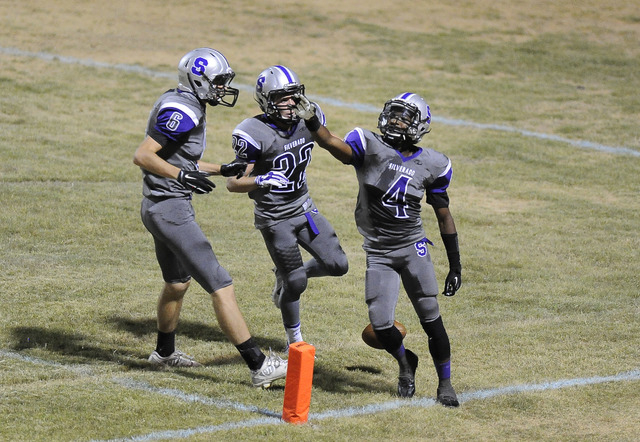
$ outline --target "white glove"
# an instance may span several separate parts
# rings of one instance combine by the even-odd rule
[[[316,116],[316,111],[315,107],[304,95],[300,94],[295,94],[293,98],[296,103],[296,106],[293,110],[296,115],[300,118],[304,120],[308,120]]]
[[[290,182],[286,176],[282,172],[276,171],[269,171],[267,174],[258,176],[255,179],[255,183],[261,188],[272,186],[278,188],[283,188],[287,186]]]

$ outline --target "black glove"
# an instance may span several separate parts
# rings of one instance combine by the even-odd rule
[[[220,168],[220,174],[225,177],[230,177],[235,175],[238,179],[242,177],[245,172],[247,167],[247,163],[234,159],[233,161],[227,164],[222,164]]]
[[[215,186],[215,184],[206,178],[209,174],[205,172],[181,170],[178,175],[177,180],[180,183],[186,188],[193,191],[198,194],[205,194],[210,192]]]
[[[451,296],[455,295],[456,291],[460,288],[462,283],[461,274],[461,268],[453,268],[455,269],[450,269],[445,281],[443,295],[447,296]]]
[[[462,283],[461,274],[462,267],[461,269],[460,257],[457,232],[453,234],[443,234],[441,235],[447,254],[450,269],[445,280],[443,295],[448,296],[453,296],[460,288]]]

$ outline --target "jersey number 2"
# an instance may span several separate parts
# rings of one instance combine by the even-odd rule
[[[313,146],[313,143],[302,146],[298,153],[299,155],[299,159],[291,152],[286,152],[275,158],[273,162],[274,170],[280,170],[289,179],[290,183],[289,185],[283,188],[272,188],[271,192],[278,193],[282,193],[291,192],[301,188],[306,182],[306,168],[311,159],[311,150]]]

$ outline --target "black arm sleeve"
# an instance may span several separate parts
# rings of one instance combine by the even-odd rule
[[[314,132],[318,131],[318,130],[322,125],[322,124],[316,114],[313,117],[308,120],[304,120],[305,124],[309,130],[309,131]]]
[[[442,239],[446,250],[450,269],[461,269],[460,254],[459,250],[458,237],[457,233],[452,234],[441,234]]]
[[[427,203],[435,208],[445,208],[449,206],[449,199],[448,195],[446,191],[442,192],[436,193],[427,193],[426,199]]]

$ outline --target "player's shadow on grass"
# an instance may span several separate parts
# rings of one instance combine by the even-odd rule
[[[148,366],[146,360],[136,355],[129,355],[95,345],[90,338],[77,332],[70,332],[53,329],[48,329],[37,327],[16,327],[12,331],[15,343],[12,349],[19,351],[34,348],[42,349],[65,356],[68,363],[90,363],[97,360],[117,363],[133,369],[142,369]]]
[[[348,372],[328,370],[323,367],[321,361],[315,364],[313,383],[315,387],[330,392],[342,393],[347,392],[382,392],[395,391],[397,379],[381,380],[380,376],[381,371],[377,368],[363,365],[357,365],[345,367]],[[181,319],[177,330],[179,335],[196,340],[214,342],[229,343],[231,354],[216,357],[205,361],[200,358],[200,362],[208,366],[227,365],[237,364],[243,366],[242,359],[232,348],[225,335],[217,326]],[[108,319],[119,330],[130,333],[139,338],[156,334],[156,318],[134,318],[123,316],[113,316]],[[280,353],[281,357],[287,358],[280,351],[284,344],[283,340],[270,339],[257,336],[252,337],[265,353],[270,347]],[[202,375],[191,370],[184,370],[182,374],[186,377],[202,378]],[[275,390],[284,388],[283,384],[276,384],[271,388]]]
[[[97,342],[91,337],[80,333],[40,327],[15,327],[12,331],[14,344],[12,348],[17,351],[35,348],[41,349],[62,355],[69,359],[71,363],[90,363],[97,360],[117,363],[133,369],[154,369],[148,363],[147,359],[153,348],[141,348],[134,351],[127,349],[109,348],[109,343]],[[223,342],[229,345],[229,355],[222,355],[206,361],[201,361],[207,365],[224,365],[242,363],[241,357],[237,353],[220,329],[197,322],[181,321],[179,329],[180,335],[187,336],[193,339],[211,342]],[[136,320],[124,317],[114,317],[109,320],[116,324],[117,328],[133,334],[138,338],[146,336],[155,336],[157,329],[155,319],[148,319]],[[256,342],[264,349],[270,346],[283,345],[280,341],[256,338]]]
[[[321,363],[314,366],[313,387],[329,392],[340,393],[367,393],[377,392],[382,393],[393,392],[396,387],[397,379],[388,379],[380,377],[381,370],[371,367],[359,367],[355,369],[352,367],[345,367],[348,372],[325,369]]]
[[[99,361],[113,363],[135,370],[158,370],[148,363],[147,359],[150,349],[144,349],[134,352],[109,348],[98,343],[91,337],[80,333],[37,327],[15,327],[12,331],[14,344],[11,349],[18,351],[38,349],[64,356],[64,364],[94,364]],[[395,380],[380,379],[377,369],[369,367],[346,367],[347,371],[328,369],[319,361],[315,366],[313,383],[315,387],[330,392],[342,393],[349,392],[385,392],[393,390]],[[182,321],[180,333],[194,339],[228,342],[222,332],[214,327],[195,322]],[[119,328],[140,337],[156,333],[155,319],[134,320],[126,317],[115,317],[110,319]],[[202,362],[205,366],[236,365],[244,369],[244,363],[229,342],[229,353]],[[197,371],[190,369],[171,369],[185,377],[213,381],[228,381],[225,379],[218,379],[216,373]],[[269,347],[277,348],[283,344],[278,340],[257,338],[256,341],[265,352]],[[284,383],[275,385],[273,389],[284,389]]]
[[[72,332],[34,327],[17,327],[12,330],[15,343],[12,347],[17,352],[30,349],[40,349],[60,355],[65,360],[57,361],[64,365],[81,364],[92,365],[106,362],[117,364],[132,370],[144,370],[161,371],[165,368],[154,367],[150,365],[147,360],[149,352],[145,349],[135,354],[129,351],[124,352],[100,347],[91,343],[91,338],[76,332]],[[170,368],[172,372],[189,378],[204,380],[212,382],[223,382],[227,379],[219,377],[215,372],[192,372],[193,369],[185,368]],[[207,364],[234,364],[243,365],[240,356],[232,355],[219,357],[212,361],[208,361]]]
[[[220,328],[216,325],[211,325],[198,322],[181,319],[177,331],[178,335],[192,339],[210,342],[230,343]],[[141,337],[149,335],[155,336],[157,331],[156,318],[135,319],[124,316],[112,316],[109,320],[118,329],[132,334],[137,337]],[[256,343],[264,350],[271,348],[277,349],[283,346],[283,340],[279,340],[263,338],[259,336],[253,336]]]
[[[108,320],[116,329],[130,333],[137,337],[151,336],[155,336],[157,331],[156,318],[148,318],[136,319],[124,316],[111,316]],[[178,335],[197,340],[202,340],[214,342],[221,342],[226,341],[226,338],[220,329],[203,323],[186,320],[181,319],[177,331]]]

